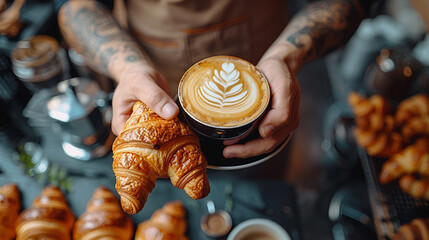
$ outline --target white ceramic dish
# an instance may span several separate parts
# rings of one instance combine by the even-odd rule
[[[230,233],[227,238],[227,240],[245,240],[246,236],[250,237],[262,232],[268,233],[273,236],[275,240],[291,240],[291,238],[284,228],[277,223],[271,220],[262,218],[255,218],[253,219],[247,220],[237,225]]]

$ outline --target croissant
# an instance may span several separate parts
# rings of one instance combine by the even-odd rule
[[[169,176],[173,185],[178,188],[183,189],[192,199],[200,199],[208,195],[210,188],[206,171],[207,165],[207,161],[201,150],[198,137],[194,134],[188,126],[181,122],[177,117],[172,120],[165,120],[160,117],[141,102],[137,101],[133,107],[133,112],[127,121],[121,133],[115,140],[112,147],[113,151],[113,170],[116,176],[116,183],[115,187],[121,198],[121,204],[123,209],[126,213],[133,214],[138,212],[143,208],[149,194],[155,186],[156,180],[159,176]]]
[[[406,139],[410,139],[417,136],[429,136],[429,115],[423,115],[425,116],[418,117],[414,117],[405,122],[401,129],[401,133]]]
[[[133,224],[131,218],[123,212],[119,202],[110,190],[104,187],[99,187],[94,192],[92,197],[88,203],[86,211],[78,218],[73,227],[73,240],[90,240],[105,239],[128,240],[132,238],[133,234]]]
[[[138,225],[136,233],[135,240],[186,240],[188,239],[185,235],[187,225],[185,215],[185,209],[180,201],[174,201],[165,204],[161,209],[156,210],[153,214],[150,219],[143,222]]]
[[[392,116],[388,115],[380,118],[376,117],[381,115],[375,115],[373,117],[356,119],[357,124],[358,124],[354,131],[354,133],[357,139],[356,139],[359,145],[366,148],[369,147],[375,143],[378,142],[376,138],[383,137],[384,134],[387,139],[387,135],[393,132],[394,121]],[[363,124],[361,123],[365,121],[368,123]],[[399,136],[394,136],[394,138],[401,137]]]
[[[21,203],[20,194],[17,186],[13,183],[9,183],[4,185],[0,187],[0,240],[10,240],[15,239],[15,222],[18,216],[19,212],[21,208]]]
[[[30,207],[21,212],[16,222],[16,226],[17,240],[36,239],[54,239],[69,240],[71,236],[71,230],[75,220],[75,216],[70,209],[63,194],[59,188],[52,186],[47,186],[42,191],[38,198],[37,196]]]
[[[396,122],[399,126],[404,124],[408,119],[418,116],[429,115],[429,96],[425,94],[415,94],[415,95],[400,102],[397,108],[395,115],[395,120]]]
[[[390,106],[388,102],[381,95],[375,94],[368,98],[365,97],[356,92],[351,92],[348,97],[348,102],[352,109],[355,117],[359,118],[366,117],[373,114],[386,115],[390,110]]]
[[[380,95],[374,95],[368,98],[362,96],[355,92],[351,92],[348,97],[348,101],[353,111],[355,118],[356,127],[354,130],[354,134],[358,145],[364,148],[369,155],[379,157],[388,157],[402,149],[403,142],[401,135],[394,131],[395,127],[394,117],[389,114],[390,106],[386,100]]]
[[[421,137],[417,139],[414,144],[415,146],[423,151],[429,152],[429,137]]]
[[[417,199],[424,199],[429,200],[429,179],[418,179],[415,177],[411,175],[405,175],[401,177],[399,181],[399,185],[402,191],[408,194]]]
[[[394,118],[392,115],[390,115],[372,114],[365,117],[355,117],[355,121],[357,128],[374,132],[390,132],[394,131],[395,127],[395,123]]]
[[[429,176],[429,139],[422,138],[414,144],[408,146],[401,151],[391,156],[383,165],[380,174],[379,179],[381,184],[386,184],[396,179],[405,174],[420,173],[418,174]]]
[[[402,225],[396,233],[393,238],[393,240],[429,240],[429,219],[427,218],[417,218],[413,220],[410,223]]]
[[[403,145],[402,141],[402,137],[399,133],[393,132],[375,132],[371,130],[363,130],[359,128],[355,128],[353,132],[356,138],[357,144],[365,149],[369,156],[384,157],[388,157],[400,151]]]

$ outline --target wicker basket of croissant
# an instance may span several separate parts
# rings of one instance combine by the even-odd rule
[[[395,107],[380,95],[374,95],[369,97],[365,97],[355,92],[351,92],[348,100],[355,117],[355,123],[354,134],[356,139],[356,143],[365,150],[368,155],[373,157],[373,161],[380,161],[380,168],[378,177],[379,183],[387,188],[389,184],[397,183],[402,192],[417,200],[429,200],[429,96],[425,94],[416,94],[399,102]],[[421,218],[416,218],[411,221],[401,225],[392,238],[398,240],[429,239],[429,219]],[[397,186],[392,185],[392,187],[397,188]]]
[[[366,150],[367,154],[377,158],[381,158],[383,162],[379,176],[379,182],[383,185],[398,181],[400,188],[406,193],[418,199],[424,199],[429,200],[429,96],[421,93],[412,96],[401,101],[396,107],[392,107],[390,103],[380,95],[375,95],[368,97],[362,96],[355,92],[349,94],[349,103],[355,116],[355,127],[354,132],[357,144]]]

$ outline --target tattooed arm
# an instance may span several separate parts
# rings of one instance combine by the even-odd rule
[[[295,71],[305,63],[343,45],[348,40],[358,27],[365,14],[364,8],[360,1],[356,0],[328,0],[326,1],[319,1],[309,5],[297,13],[277,40],[267,52],[264,57],[273,55],[284,59],[291,70]]]
[[[270,152],[283,142],[299,125],[299,107],[301,92],[299,84],[296,78],[296,74],[300,67],[307,62],[323,55],[331,50],[344,44],[357,28],[364,15],[364,7],[356,0],[327,0],[312,3],[297,13],[280,36],[264,55],[257,66],[265,75],[270,82],[272,97],[272,107],[260,124],[259,129],[262,138],[251,141],[244,144],[236,145],[231,141],[226,141],[225,145],[231,145],[224,149],[224,157],[237,157],[244,158]]]
[[[174,101],[168,94],[168,87],[165,79],[155,68],[138,44],[127,32],[122,29],[112,16],[110,12],[101,4],[95,1],[81,0],[67,1],[60,9],[58,17],[59,24],[62,34],[69,45],[84,56],[88,63],[94,68],[110,76],[118,82],[113,99],[113,112],[112,129],[114,133],[118,134],[121,130],[125,122],[129,117],[133,103],[137,100],[141,100],[161,116],[168,119],[172,118],[178,114],[178,108]]]

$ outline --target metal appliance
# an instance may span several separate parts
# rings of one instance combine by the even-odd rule
[[[49,118],[60,125],[62,140],[62,147],[66,155],[76,159],[85,161],[104,156],[111,150],[111,145],[114,139],[110,129],[110,120],[106,112],[106,108],[109,104],[106,103],[106,93],[101,91],[97,83],[91,80],[83,78],[74,78],[60,82],[58,85],[59,94],[52,97],[47,101],[48,114]]]

